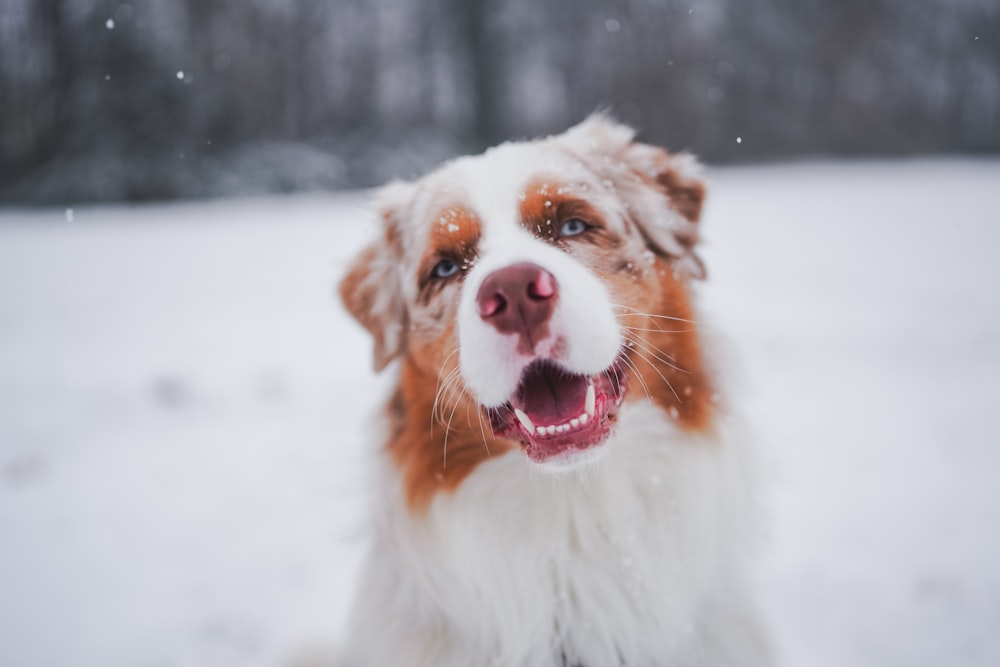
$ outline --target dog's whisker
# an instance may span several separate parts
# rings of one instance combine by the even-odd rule
[[[645,342],[637,339],[627,338],[643,352],[653,357],[662,363],[682,373],[689,374],[692,372],[678,366],[674,363],[676,360],[670,355],[660,349]]]
[[[442,397],[443,391],[451,379],[461,368],[457,367],[443,377],[439,375],[437,385],[435,391],[435,398],[431,408],[430,423],[430,427],[432,432],[439,402]],[[446,367],[449,360],[460,350],[457,346],[445,359],[442,364],[442,368]]]
[[[445,435],[443,443],[442,465],[442,469],[447,469],[447,445],[451,430],[451,425],[458,407],[459,402],[456,401],[452,410],[451,414],[445,427]]]
[[[477,407],[476,412],[484,446],[487,452],[488,456],[492,457],[492,453],[491,453],[485,432],[485,428],[483,424],[483,417],[482,410]]]
[[[656,364],[645,354],[644,355],[641,350],[636,352],[637,356],[648,364],[667,386],[679,403],[683,402],[678,394],[670,382],[660,371]]]
[[[447,408],[448,398],[451,392],[451,379],[452,373],[449,373],[442,383],[437,392],[435,398],[431,411],[431,429],[433,432],[434,422],[444,424],[444,412]]]
[[[444,424],[444,411],[447,410],[448,404],[461,398],[462,389],[459,375],[460,369],[456,367],[445,377],[435,398],[434,406],[432,408],[432,429],[435,418],[440,423]],[[456,397],[456,385],[458,393]]]
[[[650,390],[637,366],[635,364],[629,357],[623,354],[618,356],[633,372],[648,398],[652,401],[652,395]]]
[[[675,329],[645,328],[619,323],[622,328],[628,331],[660,333],[688,333],[698,331],[694,328],[682,329]]]
[[[673,316],[651,313],[647,312],[622,304],[616,304],[613,305],[624,310],[633,311],[630,313],[616,313],[616,317],[639,316],[655,319],[659,319],[683,322],[691,324],[696,324],[694,320]]]

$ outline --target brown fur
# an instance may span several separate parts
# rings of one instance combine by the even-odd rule
[[[469,266],[475,259],[482,226],[477,215],[461,205],[453,205],[442,209],[431,229],[430,238],[420,260],[417,280],[420,287],[422,304],[425,305],[434,291],[425,289],[433,282],[432,273],[437,263],[443,259],[448,259],[463,267]]]
[[[630,311],[620,317],[627,336],[634,341],[629,353],[630,363],[629,375],[630,391],[627,400],[633,401],[647,396],[684,430],[699,431],[708,429],[712,424],[714,391],[709,374],[704,365],[699,337],[685,284],[676,277],[670,263],[658,256],[651,271],[653,285],[643,285],[653,297],[650,307],[642,314]]]
[[[512,442],[494,437],[487,419],[481,414],[479,406],[465,394],[460,383],[442,386],[442,380],[456,369],[455,354],[441,366],[426,362],[428,356],[436,361],[444,357],[444,349],[426,349],[407,354],[402,365],[399,387],[387,411],[392,423],[391,434],[387,448],[402,473],[404,491],[409,508],[416,513],[423,512],[437,493],[453,491],[482,462],[505,453],[514,446]],[[454,335],[450,330],[447,341]],[[435,404],[440,389],[440,400]]]
[[[604,249],[611,249],[617,247],[620,241],[616,235],[609,233],[603,217],[583,196],[570,186],[543,180],[539,180],[531,183],[526,189],[519,208],[521,225],[531,233],[554,244],[568,246],[582,241],[586,241]],[[565,222],[573,218],[581,220],[593,228],[580,236],[564,240],[559,239],[560,229]]]

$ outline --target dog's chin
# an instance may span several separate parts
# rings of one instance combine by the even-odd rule
[[[605,436],[603,440],[586,448],[569,450],[557,455],[541,460],[528,456],[534,467],[548,474],[559,475],[584,470],[599,463],[605,456],[610,448],[605,444],[609,438]]]
[[[619,360],[596,375],[579,375],[551,360],[536,360],[527,366],[522,373],[518,387],[503,405],[486,409],[495,434],[519,442],[529,459],[544,469],[555,472],[574,469],[592,464],[602,457],[626,391],[626,376]]]

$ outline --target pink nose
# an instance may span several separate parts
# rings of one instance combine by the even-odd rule
[[[558,292],[556,280],[552,274],[538,266],[530,263],[517,263],[492,272],[483,282],[477,295],[478,312],[481,318],[502,333],[519,333],[521,340],[520,348],[526,347],[528,352],[533,350],[535,344],[548,335],[548,322],[552,314]]]

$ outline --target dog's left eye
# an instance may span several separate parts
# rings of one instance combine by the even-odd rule
[[[456,274],[460,267],[453,261],[446,259],[441,259],[435,266],[432,272],[435,278],[447,278]]]
[[[587,230],[588,226],[586,223],[579,219],[574,218],[569,220],[562,224],[559,233],[559,237],[569,237],[581,234]]]

